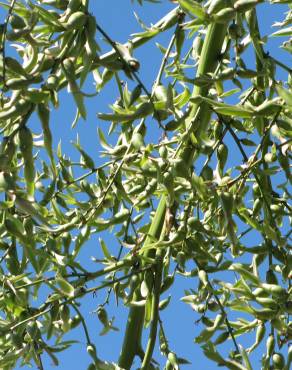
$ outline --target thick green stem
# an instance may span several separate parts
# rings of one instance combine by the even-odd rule
[[[144,319],[144,307],[131,306],[129,313],[126,330],[122,349],[119,360],[119,366],[125,369],[130,369],[135,356],[138,352],[140,346],[141,340],[142,331]],[[149,230],[148,236],[145,241],[144,245],[147,245],[153,242],[153,238],[158,239],[163,228],[164,220],[166,209],[166,198],[163,196],[161,199],[154,217]],[[138,292],[134,294],[134,300],[139,300]],[[151,250],[147,253],[155,256],[155,252]]]
[[[223,43],[226,33],[227,29],[227,25],[212,23],[208,27],[206,36],[204,42],[200,57],[200,61],[198,67],[196,76],[198,77],[206,74],[214,72],[220,60],[221,56],[221,52]],[[200,103],[201,111],[200,117],[198,118],[198,122],[197,127],[194,128],[194,133],[195,131],[197,138],[207,127],[212,113],[208,106],[205,104]],[[207,96],[209,87],[205,87],[195,86],[193,90],[192,97],[198,95]],[[187,125],[188,126],[191,122],[196,113],[198,108],[198,104],[193,104]]]
[[[141,341],[142,329],[144,318],[144,308],[138,307],[132,307],[129,313],[127,326],[125,334],[124,341],[118,365],[127,370],[131,368],[134,358],[138,351]],[[210,72],[214,72],[219,60],[223,42],[226,34],[227,25],[219,24],[211,24],[208,28],[206,36],[201,54],[199,66],[197,72],[197,76]],[[165,195],[161,199],[150,228],[149,235],[158,240],[163,227],[166,209],[167,205]],[[198,120],[199,124],[194,129],[195,132],[201,132],[206,129],[210,120],[211,114],[210,110],[208,106],[204,106],[200,111],[202,112]],[[178,154],[179,157],[184,158],[189,166],[191,165],[194,153],[194,147],[190,146],[183,147]],[[187,123],[187,127],[192,124],[198,108],[198,104],[194,104],[191,109],[190,119]],[[208,89],[196,86],[193,91],[193,96],[207,94]],[[155,257],[155,250],[152,249],[147,252],[147,256]],[[147,237],[144,246],[152,242],[151,238]],[[151,350],[155,343],[156,337],[149,345]],[[162,271],[163,265],[160,266]]]
[[[154,289],[154,293],[152,306],[152,310],[151,314],[152,320],[150,331],[149,338],[146,349],[144,358],[142,363],[141,370],[147,370],[152,358],[152,356],[156,340],[159,315],[159,308],[160,292],[162,277],[163,262],[164,252],[161,248],[157,252],[156,257],[157,263],[155,271]]]

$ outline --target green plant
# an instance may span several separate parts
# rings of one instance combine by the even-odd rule
[[[0,151],[1,224],[0,261],[2,287],[0,293],[0,367],[6,370],[15,367],[18,360],[23,364],[35,363],[42,370],[42,354],[46,352],[57,365],[55,352],[64,350],[73,343],[61,340],[64,334],[79,325],[83,327],[92,369],[130,369],[136,356],[140,357],[142,370],[158,368],[152,353],[158,342],[167,369],[177,369],[188,361],[179,357],[169,343],[160,313],[170,302],[160,296],[171,288],[178,274],[186,277],[186,290],[182,300],[196,311],[204,328],[195,338],[207,358],[228,369],[253,369],[248,355],[266,340],[261,369],[289,369],[292,357],[282,355],[279,350],[287,348],[292,335],[288,316],[291,312],[291,258],[289,243],[291,231],[287,231],[291,212],[289,202],[291,130],[292,115],[291,68],[264,50],[266,39],[260,34],[256,7],[261,0],[213,0],[206,2],[179,0],[178,6],[151,27],[141,24],[144,29],[125,44],[114,41],[90,12],[88,0],[45,0],[27,3],[13,0],[2,4],[8,14],[1,28],[1,96],[0,127],[3,136]],[[115,145],[108,142],[103,131],[99,129],[99,140],[105,160],[98,166],[78,140],[72,144],[80,155],[80,162],[74,162],[64,153],[60,144],[55,148],[53,144],[54,133],[51,129],[51,112],[59,106],[59,92],[67,86],[78,108],[72,127],[78,130],[78,120],[87,118],[87,105],[110,81],[116,85],[120,97],[110,107],[113,113],[98,113],[98,120],[110,122],[109,133],[119,134]],[[112,296],[129,308],[129,316],[118,365],[101,361],[89,334],[81,303],[84,296],[108,288],[106,300],[97,307],[96,314],[103,327],[101,335],[117,329],[106,310]],[[170,28],[173,32],[167,47],[159,46],[163,56],[152,90],[148,90],[139,73],[140,62],[133,55],[134,50]],[[99,242],[103,257],[96,261],[101,268],[94,272],[78,260],[79,253],[91,236],[105,231],[114,236],[117,244],[111,249],[101,237]],[[274,35],[288,38],[281,47],[291,54],[291,5]],[[228,134],[242,157],[242,164],[230,165]],[[238,344],[238,337],[255,331],[255,344],[245,349]],[[33,112],[37,112],[43,139],[40,144],[30,123]],[[246,67],[246,50],[250,45],[254,49],[255,69]],[[96,39],[97,31],[113,49],[104,55]],[[227,358],[221,354],[219,345],[229,340],[234,344]],[[95,93],[86,93],[86,79],[94,77],[96,89]],[[161,137],[159,141],[149,141],[147,134],[153,125]],[[250,234],[260,238],[261,242],[251,246],[245,237]],[[141,343],[144,327],[150,329],[145,350]],[[230,317],[230,311],[244,312],[244,316],[234,322]],[[31,301],[44,293],[46,297],[36,308]],[[15,44],[18,58],[6,56]],[[277,70],[284,70],[286,80],[278,81]],[[187,289],[189,280],[197,282],[197,289]],[[101,277],[105,278],[97,285],[87,285]],[[229,279],[222,278],[222,271],[230,271]],[[282,1],[272,1],[270,6],[276,6]],[[191,66],[192,74],[187,72],[186,66]]]

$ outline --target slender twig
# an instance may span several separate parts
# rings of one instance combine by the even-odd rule
[[[168,46],[164,55],[159,69],[158,74],[155,80],[152,91],[152,97],[155,93],[155,90],[159,84],[160,84],[163,73],[168,59],[172,48],[176,39],[176,31],[172,36]],[[179,26],[178,24],[177,29]]]
[[[225,319],[226,326],[229,333],[231,337],[234,344],[235,349],[237,353],[240,353],[238,345],[233,332],[233,329],[228,319],[227,313],[226,312],[217,294],[216,294],[212,284],[211,283],[208,278],[207,282],[210,290],[210,291],[214,297],[219,307],[222,314]],[[202,268],[200,264],[197,260],[196,258],[193,258],[196,264],[201,271]]]
[[[77,305],[72,302],[70,304],[72,307],[77,313],[81,321],[81,323],[83,327],[86,339],[88,345],[92,343],[90,339],[89,332],[85,321],[83,316],[77,306]]]
[[[286,239],[288,239],[292,233],[292,228],[285,236]]]
[[[130,223],[132,223],[131,216],[132,218],[133,208],[132,206],[128,217],[125,231],[124,240],[125,241],[127,240],[129,227]],[[113,289],[113,287],[110,287],[107,292],[107,293],[106,297],[104,301],[100,306],[103,307],[107,304],[109,303],[110,296]],[[123,245],[120,245],[118,255],[116,258],[117,261],[119,261],[121,257],[123,249]],[[114,271],[112,275],[112,279],[114,280],[116,275],[116,271]],[[136,233],[135,227],[134,230]]]
[[[288,209],[291,214],[292,214],[292,208],[286,201],[282,200],[280,202]]]
[[[117,262],[111,266],[104,268],[106,269],[99,270],[95,272],[81,273],[75,273],[62,276],[65,278],[77,277],[80,278],[69,283],[73,284],[71,285],[77,286],[81,282],[85,283],[112,272],[118,270],[119,270],[125,267],[130,267],[132,263],[129,263],[129,260],[123,260]],[[30,287],[38,285],[44,283],[48,283],[55,280],[56,279],[55,275],[54,277],[39,279],[31,282],[17,286],[14,287],[15,290],[21,290],[21,289]],[[0,293],[0,298],[6,293],[4,292]]]
[[[44,367],[42,362],[41,355],[39,352],[39,347],[36,341],[34,341],[34,347],[35,353],[37,357],[38,361],[38,364],[37,365],[39,370],[44,370]]]
[[[266,57],[271,60],[277,65],[288,72],[289,73],[291,74],[292,73],[292,69],[290,68],[280,61],[268,54],[267,53]]]
[[[237,240],[239,240],[251,231],[255,229],[252,227],[248,227],[248,228],[240,233],[237,238],[239,239]]]
[[[97,30],[101,33],[114,49],[121,60],[123,62],[125,70],[129,71],[132,76],[137,82],[141,87],[147,96],[149,100],[153,107],[154,113],[155,111],[155,106],[153,98],[153,96],[148,90],[145,85],[140,78],[135,70],[132,68],[130,66],[124,58],[121,52],[117,46],[116,42],[114,42],[108,34],[101,28],[97,22],[96,26]],[[159,117],[159,113],[155,115],[156,119],[160,128],[164,130],[165,130],[163,126]]]
[[[114,161],[109,161],[93,169],[77,178],[72,181],[70,181],[66,182],[62,190],[66,189],[70,186],[75,184],[85,179],[95,173],[99,170],[104,168],[116,162]],[[58,190],[54,192],[51,197],[50,200],[54,198],[59,194],[61,193],[61,190]],[[80,163],[77,164],[80,165]]]
[[[213,288],[210,282],[208,282],[209,285],[212,291],[214,297],[220,308],[222,315],[224,315],[226,326],[234,344],[234,346],[236,350],[237,353],[240,353],[238,345],[233,332],[233,329],[228,319],[227,314],[219,298],[214,292]]]
[[[117,46],[117,43],[111,39],[111,38],[103,28],[97,23],[96,22],[96,27],[97,29],[105,38],[110,44],[113,48],[120,59],[123,63],[124,64],[124,68],[130,72],[130,73],[136,80],[149,98],[151,97],[151,95],[143,83],[133,69],[132,69],[124,58],[121,52]]]
[[[245,103],[251,96],[256,90],[256,89],[257,88],[253,87],[240,103],[240,105],[244,105]]]
[[[102,197],[98,204],[87,211],[84,216],[84,219],[86,219],[86,216],[90,213],[93,208],[95,211],[99,209],[103,202],[107,194],[114,182],[118,174],[124,163],[124,161],[130,150],[130,145],[128,148],[124,156],[114,174],[103,193]],[[169,54],[173,46],[176,37],[172,37],[167,50],[161,64],[154,86],[158,83],[159,84],[165,64],[169,56]],[[97,28],[108,41],[116,51],[120,58],[125,62],[121,53],[116,44],[104,30],[97,24]],[[147,95],[154,106],[154,104],[152,100],[155,92],[154,88],[152,94],[145,88],[144,90]],[[143,84],[139,77],[136,74],[134,70],[130,72],[135,76],[137,81],[143,89]],[[180,150],[182,142],[178,147],[177,152]],[[192,128],[191,124],[189,130]]]
[[[291,138],[289,139],[288,139],[285,141],[281,143],[276,145],[277,149],[281,148],[281,147],[286,145],[292,142],[292,138]]]
[[[85,295],[96,292],[96,291],[101,290],[116,283],[126,280],[133,276],[141,273],[152,268],[152,264],[147,266],[116,279],[108,282],[104,282],[104,283],[98,286],[93,287],[86,289],[80,289],[78,293],[72,297],[68,298],[63,301],[59,303],[59,307],[64,305],[69,304],[77,298],[83,297]],[[50,306],[32,316],[25,319],[12,325],[8,325],[3,331],[7,330],[8,331],[12,331],[21,326],[44,315],[49,312],[52,308],[54,301],[49,301]],[[55,300],[59,301],[60,297]],[[44,304],[47,305],[47,303]]]
[[[96,206],[93,206],[87,210],[83,216],[83,220],[84,218],[83,224],[88,221],[86,218],[91,213],[89,212],[94,211],[93,216],[96,211],[101,207],[108,193],[115,181],[125,161],[125,160],[131,149],[131,145],[129,145],[124,156],[123,157],[114,173],[108,183],[106,187],[101,196],[101,198]]]
[[[187,52],[185,56],[182,61],[182,64],[185,64],[189,58],[192,52],[193,48],[193,46],[191,46],[189,50]],[[178,78],[175,78],[171,84],[171,85],[173,88],[176,84],[178,80]]]
[[[208,156],[205,161],[201,171],[200,173],[200,177],[202,175],[203,171],[209,163],[213,155],[218,147],[222,142],[227,132],[227,127],[225,127],[220,137],[216,142],[212,149],[212,150],[208,155]]]
[[[249,159],[247,155],[244,150],[240,140],[237,136],[234,131],[227,122],[224,122],[227,128],[227,129],[230,133],[237,145],[240,151],[245,162],[248,162]]]
[[[158,315],[158,320],[161,332],[164,342],[165,343],[167,347],[166,346],[165,352],[167,353],[169,352],[168,343],[168,342],[165,332],[163,325],[163,323],[161,319],[160,315]]]
[[[273,220],[273,215],[267,198],[265,194],[262,190],[262,184],[260,179],[255,171],[255,166],[251,166],[249,167],[253,174],[255,179],[259,187],[261,194],[261,195],[266,206],[267,212],[268,212],[271,219],[271,221],[274,225],[276,228],[276,225]],[[231,134],[239,149],[245,162],[248,162],[249,159],[239,139],[232,128],[231,128],[229,124],[225,122],[227,126],[228,130]],[[265,131],[265,135],[267,135],[269,130]],[[256,155],[254,154],[253,158],[255,159]],[[262,144],[264,140],[265,139],[262,139]],[[253,159],[253,164],[255,163]],[[278,112],[277,115],[279,114]]]

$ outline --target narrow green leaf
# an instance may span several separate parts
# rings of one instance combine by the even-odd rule
[[[145,102],[135,108],[138,108],[132,113],[120,113],[106,114],[100,113],[98,114],[98,118],[99,118],[106,121],[115,122],[124,122],[131,121],[137,119],[143,118],[149,115],[153,112],[153,107],[152,103]]]
[[[204,9],[198,2],[191,0],[178,0],[179,3],[182,9],[191,15],[196,17],[202,20],[205,20],[206,18],[206,13]]]
[[[292,34],[292,27],[286,27],[288,28],[284,28],[277,31],[271,34],[270,37],[276,37],[291,36]]]
[[[279,95],[286,103],[288,105],[292,108],[292,95],[291,91],[288,90],[282,87],[281,85],[277,84],[276,87],[276,89]]]
[[[101,238],[99,238],[99,242],[101,246],[103,253],[106,259],[110,261],[113,260],[113,259],[103,239]]]
[[[93,160],[82,148],[79,143],[74,143],[73,141],[73,144],[75,147],[80,153],[82,158],[82,162],[84,163],[85,167],[86,167],[92,170],[95,169],[95,164]]]
[[[203,101],[205,102],[214,108],[214,110],[218,113],[225,115],[238,117],[249,118],[255,115],[255,113],[250,109],[237,105],[231,105],[223,103],[218,102],[211,99],[200,96],[197,96],[192,98],[189,100],[195,103],[200,103],[198,102]]]

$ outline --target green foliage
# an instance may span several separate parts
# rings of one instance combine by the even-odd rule
[[[290,369],[292,355],[282,356],[292,336],[288,315],[292,313],[290,231],[291,211],[289,186],[291,182],[290,159],[292,119],[291,67],[264,51],[267,38],[260,34],[256,7],[261,0],[218,0],[202,1],[178,0],[178,5],[150,28],[138,19],[143,30],[125,44],[114,42],[90,12],[88,0],[15,1],[0,3],[8,15],[1,27],[0,96],[0,188],[2,195],[0,206],[0,368],[6,370],[29,363],[42,369],[42,356],[45,352],[57,366],[57,354],[75,343],[62,338],[65,334],[79,325],[84,331],[92,369],[130,369],[135,355],[141,359],[141,369],[158,369],[152,354],[157,345],[165,359],[165,369],[178,369],[189,362],[175,353],[175,343],[169,343],[161,312],[171,306],[171,288],[178,275],[185,277],[185,293],[181,299],[194,310],[203,328],[196,336],[194,345],[200,345],[206,357],[222,367],[233,370],[252,370],[249,353],[262,348],[262,369]],[[81,156],[78,163],[72,161],[59,145],[54,148],[50,112],[58,108],[60,91],[67,87],[76,104],[76,117],[72,125],[78,131],[78,121],[87,117],[86,106],[110,81],[115,84],[120,97],[109,102],[111,113],[97,112],[97,119],[110,122],[109,134],[115,132],[116,144],[99,129],[99,142],[103,149],[99,161],[88,154],[86,144],[78,140],[71,144]],[[102,327],[100,336],[118,330],[106,311],[112,298],[129,308],[129,318],[118,365],[100,360],[90,337],[82,310],[82,298],[101,289],[108,289],[107,299],[98,306],[96,313]],[[157,45],[162,54],[162,62],[150,92],[138,74],[140,62],[133,56],[134,50],[170,28],[173,33],[168,46]],[[92,271],[76,258],[94,234],[99,235],[101,259],[96,259],[98,270]],[[291,4],[285,17],[275,25],[279,28],[268,37],[283,37],[282,49],[291,54]],[[41,142],[30,122],[33,112],[39,113],[38,131],[43,131]],[[238,345],[238,338],[246,334],[255,338],[249,349]],[[252,70],[246,66],[246,48],[254,49],[255,65]],[[106,54],[96,40],[98,31],[113,49]],[[84,84],[89,77],[94,78],[96,92],[84,93]],[[243,161],[235,165],[230,140],[235,144]],[[146,327],[150,329],[145,353],[140,344]],[[221,354],[220,344],[231,342],[229,356]],[[100,232],[111,234],[114,246],[110,248]],[[245,235],[254,235],[261,241],[251,246]],[[278,81],[278,69],[285,71],[286,80]],[[159,133],[149,142],[149,129]],[[237,311],[240,316],[235,322],[231,311]],[[287,1],[270,1],[272,7]],[[86,284],[104,277],[92,287]],[[16,53],[9,57],[12,46]],[[169,298],[161,297],[165,291]]]

